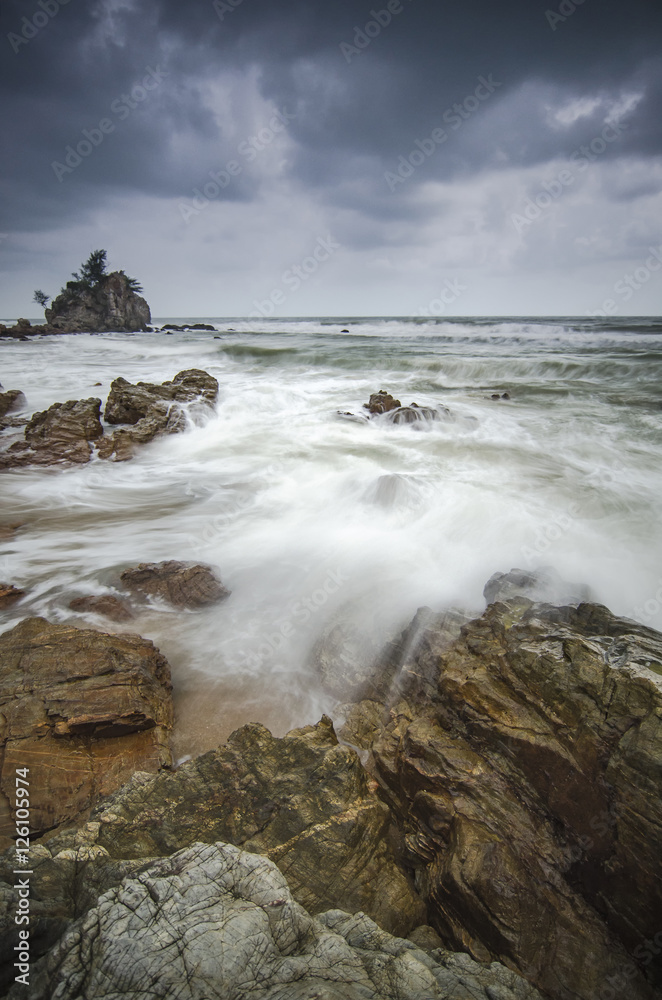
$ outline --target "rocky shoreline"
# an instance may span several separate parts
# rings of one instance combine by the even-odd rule
[[[351,618],[337,617],[320,636],[310,662],[337,702],[332,716],[277,737],[259,724],[242,725],[223,745],[174,767],[167,742],[174,722],[170,666],[152,642],[128,631],[117,634],[31,617],[0,636],[0,925],[6,946],[0,961],[0,994],[10,999],[178,997],[226,1000],[365,1000],[610,1000],[617,995],[643,1000],[662,996],[662,799],[662,635],[591,602],[587,589],[544,572],[512,570],[487,581],[483,615],[421,608],[401,635],[380,637],[372,651],[354,641]],[[93,454],[122,461],[143,441],[184,428],[191,406],[212,412],[219,385],[206,371],[188,370],[159,385],[115,379],[105,405],[105,422],[119,427],[108,436],[100,422],[101,400],[68,401],[5,429],[25,435],[3,452],[4,467],[88,462]],[[193,610],[224,600],[229,593],[212,567],[170,560],[125,567],[112,593],[83,595],[70,603],[71,611],[129,624],[142,601]],[[14,982],[16,887],[14,773],[27,765],[31,774],[30,988]],[[410,423],[447,418],[445,408],[405,407],[383,390],[365,404],[369,419]],[[0,604],[15,612],[24,591],[3,583]],[[24,405],[16,389],[0,395],[6,413]]]

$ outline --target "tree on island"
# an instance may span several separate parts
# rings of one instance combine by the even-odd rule
[[[98,288],[104,279],[108,277],[107,264],[107,251],[103,249],[98,249],[91,252],[87,260],[80,267],[79,272],[72,272],[72,280],[68,281],[61,292],[71,299],[80,293]],[[137,279],[126,276],[124,270],[117,272],[125,277],[129,290],[139,294],[144,290]]]
[[[33,301],[45,309],[46,308],[51,297],[47,295],[41,290],[35,290],[33,297]]]

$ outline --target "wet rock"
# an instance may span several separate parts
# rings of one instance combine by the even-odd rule
[[[18,530],[25,526],[21,521],[9,524],[0,524],[0,540],[9,540],[13,539]]]
[[[103,429],[100,420],[100,399],[91,398],[84,400],[71,400],[64,403],[55,403],[47,410],[35,413],[26,424],[23,441],[16,442],[0,455],[0,469],[26,465],[51,465],[63,462],[81,464],[89,462],[93,449],[92,443],[102,437]]]
[[[130,279],[120,270],[103,276],[93,288],[75,291],[68,288],[55,298],[45,314],[49,326],[58,332],[137,332],[146,330],[151,321],[150,310],[146,300],[132,290]]]
[[[12,605],[25,596],[25,591],[10,584],[0,583],[0,609],[6,608]]]
[[[51,624],[41,618],[29,618],[0,636],[0,747],[2,759],[0,807],[0,838],[16,835],[9,804],[14,801],[15,769],[30,768],[30,823],[32,836],[78,818],[100,797],[118,788],[138,769],[155,771],[171,762],[167,739],[172,723],[171,687],[168,664],[151,642],[133,634],[114,635]]]
[[[431,612],[419,614],[400,644],[402,668],[392,688],[391,715],[385,722],[368,702],[355,707],[342,734],[370,750],[376,774],[399,819],[403,857],[417,871],[416,883],[428,903],[428,919],[447,946],[465,948],[479,961],[499,960],[517,969],[551,998],[593,1000],[609,981],[627,973],[630,1000],[654,996],[650,983],[662,983],[661,958],[638,947],[657,933],[662,905],[662,635],[614,615],[601,606],[555,607],[519,599],[490,605],[482,617],[462,626],[460,637],[453,641],[443,626],[437,631]]]
[[[125,622],[133,619],[133,614],[125,603],[113,595],[106,594],[104,595],[93,595],[76,598],[70,602],[69,606],[71,610],[82,613],[89,612],[106,617],[116,622]]]
[[[419,406],[415,402],[407,406],[402,406],[389,412],[388,417],[389,421],[395,424],[414,424],[427,421],[437,421],[441,419],[442,413],[446,416],[450,416],[450,411],[444,406],[441,412],[435,408]]]
[[[494,573],[485,586],[483,595],[488,605],[497,601],[505,601],[521,597],[526,598],[534,602],[543,602],[555,604],[577,604],[590,599],[590,590],[586,585],[570,583],[562,578],[553,567],[542,567],[532,571],[514,568],[508,573]]]
[[[178,373],[172,381],[161,384],[141,383],[134,385],[121,377],[113,381],[105,409],[105,420],[112,424],[130,424],[131,428],[122,428],[100,441],[98,446],[100,457],[123,461],[132,457],[138,445],[145,444],[161,434],[176,433],[186,429],[187,423],[183,405],[197,403],[210,412],[218,396],[218,381],[202,370],[191,369]]]
[[[203,370],[192,369],[179,372],[172,381],[161,384],[144,383],[132,384],[122,377],[113,381],[106,405],[104,416],[107,422],[113,424],[136,424],[140,419],[149,415],[154,404],[159,401],[185,403],[199,400],[213,406],[218,396],[218,381]]]
[[[182,1000],[304,1000],[316,997],[331,1000],[489,1000],[539,1000],[539,994],[514,973],[498,965],[480,966],[466,956],[437,951],[429,954],[408,941],[390,936],[363,914],[354,916],[336,909],[314,918],[296,901],[282,873],[269,860],[222,843],[210,845],[197,844],[166,859],[160,859],[102,896],[95,907],[76,923],[35,970],[29,1000],[77,1000],[81,997],[120,998],[175,996]],[[23,997],[26,989],[17,983],[9,993],[9,1000]]]
[[[364,408],[368,410],[372,415],[385,413],[401,407],[400,401],[396,399],[385,390],[380,390],[379,392],[371,394],[368,404],[364,404]]]
[[[41,843],[32,858],[32,899],[40,901],[35,913],[44,952],[70,921],[94,905],[97,895],[118,884],[124,875],[142,869],[151,859],[183,849],[198,841],[213,843],[221,839],[269,857],[282,870],[297,901],[316,913],[335,905],[366,912],[389,931],[405,934],[425,919],[425,909],[402,868],[396,862],[388,839],[390,818],[354,751],[339,745],[330,720],[324,719],[317,725],[294,731],[278,740],[260,725],[245,726],[233,734],[225,746],[185,763],[176,772],[136,773],[128,784],[98,807],[84,827],[56,832]],[[12,851],[0,858],[0,905],[14,886]],[[13,922],[13,909],[8,906],[6,928]]]
[[[13,410],[19,409],[26,405],[26,397],[21,390],[14,389],[0,392],[0,418],[4,417]]]
[[[201,564],[193,565],[173,560],[155,564],[141,564],[137,567],[124,571],[121,575],[122,582],[130,591],[164,600],[176,607],[195,608],[213,604],[229,596],[230,592],[215,575],[211,567]]]

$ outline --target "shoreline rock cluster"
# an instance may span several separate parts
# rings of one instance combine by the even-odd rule
[[[487,610],[478,618],[420,608],[410,625],[373,661],[355,665],[354,701],[337,710],[346,719],[338,734],[329,718],[276,738],[260,724],[242,726],[220,747],[172,769],[162,753],[171,719],[168,665],[151,643],[132,635],[115,636],[29,619],[1,638],[10,733],[5,765],[11,770],[16,747],[47,746],[66,757],[72,746],[103,766],[105,784],[94,806],[89,788],[101,779],[90,764],[88,781],[72,796],[67,785],[58,794],[79,811],[54,823],[43,804],[45,832],[32,853],[36,928],[33,997],[136,996],[148,982],[164,984],[179,966],[209,970],[188,976],[183,996],[227,997],[335,997],[341,1000],[412,998],[602,1000],[610,983],[620,983],[631,1000],[654,1000],[662,985],[661,949],[647,946],[660,928],[662,849],[662,635],[583,599],[582,589],[546,575],[513,570],[493,577],[486,586]],[[0,926],[10,935],[13,877],[11,851],[0,858]],[[235,967],[228,956],[243,940],[251,955],[245,974],[227,993]],[[155,567],[141,566],[127,578],[154,595]],[[127,936],[141,942],[142,963],[126,966]],[[137,740],[148,762],[125,771]],[[106,769],[112,741],[122,765]],[[562,592],[571,603],[532,601]],[[37,681],[19,682],[17,672],[29,667]],[[47,769],[35,784],[54,791]],[[334,645],[324,660],[326,674],[333,670]],[[167,958],[171,933],[180,958]],[[13,981],[5,965],[1,990]],[[213,925],[218,947],[205,936]]]
[[[101,400],[97,398],[54,403],[46,410],[35,413],[29,418],[3,419],[2,408],[6,404],[6,412],[25,404],[25,398],[19,389],[0,393],[0,430],[12,430],[23,425],[23,440],[14,441],[0,453],[0,471],[29,465],[82,464],[89,462],[95,452],[103,459],[125,461],[133,457],[136,447],[164,434],[178,433],[187,427],[187,413],[211,415],[218,396],[219,387],[216,379],[203,370],[190,369],[178,373],[173,380],[158,384],[140,382],[135,385],[120,377],[114,380],[105,406],[104,418],[107,423],[120,426],[111,434],[106,434],[101,421]]]

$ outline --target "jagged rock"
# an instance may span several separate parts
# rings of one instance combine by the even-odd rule
[[[494,573],[482,591],[487,604],[524,597],[534,602],[561,604],[577,604],[590,600],[590,592],[587,585],[568,583],[551,566],[529,571],[514,568],[508,573]]]
[[[132,457],[136,445],[149,442],[158,434],[179,432],[186,427],[186,418],[182,408],[184,404],[197,403],[211,411],[218,396],[218,381],[205,371],[192,369],[179,372],[172,381],[161,384],[141,383],[134,385],[122,377],[113,381],[104,412],[105,420],[112,424],[131,424],[131,429],[123,428],[104,438],[98,445],[100,457],[123,461]]]
[[[368,404],[364,404],[364,408],[368,410],[372,415],[385,413],[401,407],[401,402],[397,400],[385,390],[380,390],[379,392],[371,394]]]
[[[25,396],[21,390],[14,389],[0,392],[0,418],[4,417],[13,410],[18,409],[24,406],[26,402]]]
[[[182,1000],[311,1000],[315,997],[331,1000],[540,1000],[538,993],[514,973],[498,965],[480,966],[466,956],[437,951],[429,954],[407,941],[388,935],[363,914],[353,916],[336,909],[313,918],[295,900],[282,873],[270,861],[222,843],[211,845],[197,844],[166,859],[159,860],[100,897],[96,906],[76,923],[35,970],[29,994],[21,984],[13,985],[8,1000],[78,1000],[82,997],[111,1000],[172,996]]]
[[[397,699],[386,722],[370,703],[355,707],[342,736],[371,750],[376,774],[400,821],[404,860],[417,870],[416,884],[428,902],[428,919],[448,946],[465,948],[478,960],[496,959],[516,968],[554,1000],[595,1000],[610,981],[621,985],[630,1000],[652,997],[662,978],[659,953],[643,945],[658,932],[662,900],[662,635],[612,614],[604,607],[589,604],[559,608],[522,599],[490,605],[482,617],[463,626],[455,642],[426,612],[402,639],[401,672],[392,688]]]
[[[133,619],[133,614],[124,602],[109,593],[102,595],[92,595],[73,599],[69,605],[70,609],[79,612],[91,612],[108,618],[116,622],[125,622]]]
[[[0,469],[34,464],[51,465],[62,462],[81,464],[89,462],[93,449],[92,442],[104,435],[100,419],[101,400],[93,398],[84,400],[71,400],[64,403],[55,403],[47,410],[35,413],[27,423],[24,433],[24,440],[16,442],[0,455]]]
[[[129,280],[122,270],[103,276],[96,286],[90,289],[76,292],[66,290],[56,297],[45,313],[48,325],[58,332],[130,332],[145,331],[151,320],[150,310],[146,300],[131,290]]]
[[[172,560],[154,564],[141,563],[137,568],[128,569],[121,574],[121,581],[130,591],[164,600],[176,607],[196,608],[215,603],[229,596],[230,592],[215,575],[211,567],[201,564],[193,565]]]
[[[155,402],[162,401],[184,403],[195,401],[207,402],[211,407],[217,401],[219,385],[216,379],[203,370],[192,369],[179,372],[172,381],[161,384],[139,383],[135,385],[122,378],[113,381],[105,409],[104,417],[107,422],[113,424],[135,424],[142,418],[149,414]]]
[[[41,618],[29,618],[0,636],[0,748],[2,755],[0,810],[0,839],[15,835],[10,806],[14,799],[15,768],[30,768],[30,823],[32,836],[78,818],[100,797],[118,788],[138,769],[155,771],[171,762],[167,739],[172,723],[171,685],[168,664],[152,643],[133,634],[114,635],[51,624]]]
[[[0,583],[0,609],[3,609],[13,604],[25,596],[25,591],[7,583]]]

